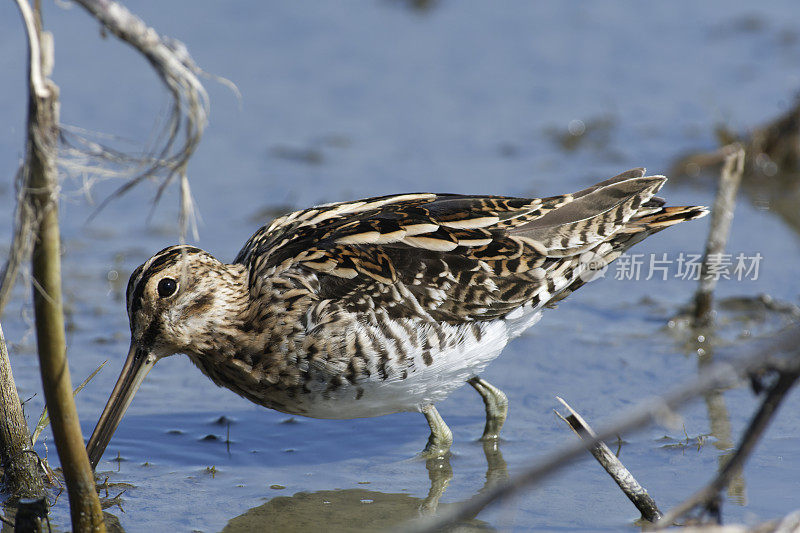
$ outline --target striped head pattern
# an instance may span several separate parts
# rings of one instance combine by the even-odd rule
[[[140,385],[158,360],[175,353],[194,354],[213,338],[216,325],[228,323],[230,314],[247,292],[242,281],[245,277],[243,266],[224,264],[200,249],[183,245],[169,247],[157,253],[133,272],[128,284],[126,298],[131,331],[131,344],[124,366],[98,423],[87,445],[87,450],[92,466],[96,466],[106,447]]]
[[[131,275],[126,292],[127,309],[131,330],[131,343],[146,349],[158,359],[176,353],[193,353],[199,337],[214,331],[216,327],[230,322],[230,313],[236,314],[239,300],[246,296],[244,269],[241,265],[229,265],[221,262],[201,249],[184,245],[166,247],[137,268]]]

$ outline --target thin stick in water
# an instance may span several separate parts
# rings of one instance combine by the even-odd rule
[[[720,492],[726,488],[735,475],[741,471],[747,459],[766,430],[781,403],[800,375],[797,369],[780,372],[778,379],[774,385],[770,388],[758,411],[752,419],[738,447],[725,466],[712,481],[689,498],[669,511],[656,525],[657,529],[668,527],[678,519],[698,507],[713,511],[718,515]]]
[[[604,442],[598,441],[589,448],[590,452],[611,477],[639,511],[644,519],[650,522],[655,522],[661,518],[662,514],[654,500]],[[575,410],[560,397],[555,398],[571,413],[566,418],[556,411],[556,415],[562,420],[583,440],[595,440],[597,436],[593,429],[588,424]]]
[[[718,278],[717,270],[722,260],[722,256],[727,243],[734,214],[736,195],[743,175],[745,151],[740,145],[734,144],[723,149],[727,152],[720,177],[719,186],[712,211],[709,235],[707,241],[701,269],[700,282],[695,298],[694,321],[696,326],[703,326],[709,324],[712,318],[712,308],[713,294]]]
[[[474,517],[482,510],[494,502],[514,495],[560,470],[598,442],[643,426],[655,420],[662,420],[674,414],[672,410],[710,390],[732,386],[744,377],[752,375],[764,369],[771,369],[786,372],[800,372],[800,324],[784,331],[768,342],[754,342],[747,355],[737,359],[717,363],[703,370],[696,379],[678,387],[670,393],[642,402],[598,433],[595,438],[565,446],[548,454],[543,458],[519,473],[460,504],[453,505],[439,512],[436,516],[420,518],[403,523],[396,531],[407,533],[433,533],[452,526],[461,520]]]

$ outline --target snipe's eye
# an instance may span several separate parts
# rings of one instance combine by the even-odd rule
[[[177,283],[175,279],[169,278],[164,278],[159,281],[157,288],[158,293],[161,298],[169,297],[175,293],[177,289]]]

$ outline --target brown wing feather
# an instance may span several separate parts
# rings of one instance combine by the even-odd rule
[[[582,252],[595,251],[611,260],[647,235],[674,223],[702,216],[703,208],[662,208],[663,201],[653,197],[667,178],[644,176],[644,169],[635,169],[573,194],[540,199],[420,193],[381,197],[317,207],[284,216],[255,233],[235,260],[249,265],[254,276],[299,268],[317,273],[320,298],[336,298],[348,306],[376,306],[386,302],[397,309],[416,304],[397,295],[405,290],[436,320],[451,322],[497,318],[524,304],[545,305],[560,293],[573,291]]]

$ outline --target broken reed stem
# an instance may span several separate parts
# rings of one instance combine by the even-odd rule
[[[98,206],[91,218],[97,214],[107,203],[123,194],[146,179],[163,176],[153,203],[154,208],[166,188],[176,178],[180,180],[180,241],[185,242],[188,231],[197,240],[197,220],[186,171],[189,159],[199,144],[206,124],[209,110],[208,96],[198,76],[207,76],[228,86],[239,97],[239,91],[232,82],[220,77],[209,75],[196,66],[184,44],[167,36],[160,35],[122,5],[111,0],[75,0],[110,32],[145,56],[171,95],[172,101],[164,128],[155,147],[141,155],[131,155],[93,141],[83,136],[78,128],[61,130],[63,149],[60,164],[67,172],[77,172],[83,175],[92,175],[91,179],[85,178],[85,190],[87,194],[93,182],[99,178],[121,175],[131,176],[129,180]],[[18,195],[11,249],[0,275],[0,316],[8,301],[21,264],[29,258],[32,245],[31,236],[36,221],[30,209],[29,190],[21,168],[18,179]],[[42,60],[41,43],[31,41],[32,58],[31,83],[36,94],[43,96],[48,90],[46,79],[47,64]]]
[[[744,170],[745,151],[740,145],[734,144],[722,149],[727,153],[720,176],[719,185],[712,211],[710,227],[702,264],[699,286],[695,296],[694,323],[696,327],[708,325],[712,318],[712,311],[713,293],[718,277],[715,272],[718,268],[729,237],[730,229],[734,214],[736,196]]]
[[[19,501],[14,518],[14,532],[20,531],[28,533],[42,533],[43,529],[43,522],[47,521],[47,499],[43,496],[38,498],[24,499]],[[48,521],[48,530],[52,531],[50,527]]]
[[[36,426],[31,436],[31,440],[32,444],[35,444],[38,437],[41,433],[50,423],[50,419],[48,413],[47,406],[45,406],[39,418]],[[75,397],[99,372],[107,362],[106,360],[96,369],[79,385],[73,390],[73,397]]]
[[[73,399],[66,349],[61,287],[60,238],[58,215],[58,188],[57,169],[59,94],[58,87],[49,79],[43,65],[52,65],[52,47],[42,47],[41,13],[33,14],[26,0],[16,0],[28,32],[30,81],[26,154],[23,186],[28,188],[37,223],[34,228],[36,236],[32,257],[33,295],[40,368],[45,398],[52,421],[53,434],[68,490],[73,531],[106,531],[93,475],[85,450],[76,408]],[[36,57],[40,49],[43,56]]]
[[[758,411],[753,417],[745,432],[739,445],[724,467],[712,481],[689,498],[669,511],[656,525],[656,530],[671,526],[675,521],[694,509],[702,506],[718,515],[720,492],[726,488],[735,475],[739,473],[758,442],[763,435],[781,403],[800,375],[797,371],[782,371],[779,375],[777,382],[770,388]]]
[[[654,500],[604,442],[600,441],[590,447],[589,451],[612,478],[639,511],[644,519],[653,523],[661,518],[662,514]],[[571,414],[566,418],[556,411],[556,415],[564,421],[576,434],[582,440],[591,440],[596,438],[596,434],[586,421],[560,397],[555,397]]]
[[[3,468],[4,491],[16,498],[34,498],[43,494],[44,487],[38,466],[38,458],[32,450],[28,427],[26,423],[14,381],[3,332],[0,325],[0,410],[4,414],[0,419],[0,464]]]
[[[174,39],[161,35],[121,4],[112,0],[76,0],[77,4],[83,7],[111,33],[136,49],[148,60],[172,96],[172,105],[164,128],[165,140],[158,151],[151,157],[145,158],[147,168],[136,175],[98,206],[101,210],[109,201],[123,194],[144,180],[159,173],[164,173],[165,177],[159,186],[155,200],[156,204],[167,187],[177,177],[180,181],[180,214],[181,242],[185,241],[185,233],[190,230],[197,239],[195,215],[186,169],[190,158],[198,146],[207,123],[209,103],[207,94],[198,76],[205,73],[197,67],[184,44]],[[214,77],[235,90],[235,85],[222,78]],[[182,145],[177,142],[180,131],[184,132]]]
[[[14,285],[21,265],[29,258],[32,245],[32,229],[34,224],[33,215],[30,207],[30,203],[25,197],[27,192],[22,184],[22,169],[20,169],[15,180],[15,185],[17,189],[17,202],[15,208],[12,243],[0,277],[0,315],[1,317],[6,305],[10,299],[12,290]]]

